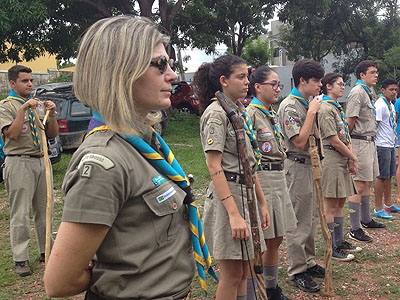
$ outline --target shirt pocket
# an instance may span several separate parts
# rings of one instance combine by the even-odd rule
[[[177,185],[170,181],[166,181],[161,185],[146,193],[142,196],[149,209],[153,212],[154,216],[152,219],[152,223],[157,242],[160,245],[170,240],[179,233],[180,226],[183,221],[182,213],[176,213],[183,209],[183,203],[186,193]]]

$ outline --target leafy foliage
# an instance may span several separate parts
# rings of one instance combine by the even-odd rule
[[[254,39],[247,43],[244,49],[242,57],[246,60],[249,65],[253,67],[257,67],[263,65],[268,65],[272,58],[274,49],[270,48],[270,44],[268,39],[262,40],[260,36],[256,39]]]

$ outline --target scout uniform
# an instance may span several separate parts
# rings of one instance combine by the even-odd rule
[[[370,98],[367,93],[361,85],[356,85],[350,92],[347,98],[346,109],[346,117],[357,117],[355,123],[354,127],[351,133],[353,149],[353,153],[359,158],[359,164],[358,173],[352,178],[359,181],[373,181],[378,173],[378,165],[375,140],[377,129],[375,118],[375,110]]]
[[[10,235],[14,261],[24,261],[29,260],[29,254],[28,245],[31,235],[30,220],[29,216],[31,207],[34,224],[37,236],[37,241],[39,253],[45,253],[46,227],[46,209],[47,195],[45,169],[45,162],[43,158],[43,151],[35,148],[33,142],[29,120],[28,113],[25,113],[24,122],[20,136],[15,140],[8,139],[3,135],[5,159],[5,167],[3,173],[5,185],[10,201]],[[18,111],[23,104],[18,101],[11,98],[6,98],[0,102],[0,129],[10,125],[15,119]],[[40,146],[42,143],[40,133],[39,136]]]
[[[357,193],[354,182],[347,168],[347,158],[341,155],[330,143],[328,138],[331,136],[337,135],[341,142],[342,142],[347,146],[351,142],[346,140],[345,124],[344,126],[339,109],[327,102],[322,102],[318,115],[321,135],[325,156],[322,162],[323,166],[322,171],[322,186],[323,196],[326,198],[345,198],[356,194]]]
[[[200,130],[201,140],[204,152],[214,150],[222,153],[222,160],[221,165],[227,179],[231,193],[242,216],[246,220],[249,232],[251,232],[250,221],[247,202],[247,197],[242,186],[244,182],[243,170],[239,176],[241,170],[239,160],[239,154],[237,148],[237,141],[234,129],[228,118],[226,113],[217,101],[213,101],[204,112],[200,120]],[[210,252],[215,259],[249,260],[254,258],[253,242],[251,236],[249,240],[245,241],[237,239],[233,239],[228,215],[226,210],[216,192],[213,182],[211,181],[207,191],[203,215],[203,222],[204,232]],[[250,165],[255,173],[257,163],[248,137],[245,133],[247,151]],[[235,104],[229,99],[228,103],[235,112],[241,116],[245,110],[244,106],[240,103]],[[265,241],[261,240],[262,251],[265,249]],[[262,232],[261,225],[259,221],[259,231]],[[247,251],[243,247],[247,246]]]
[[[286,155],[282,146],[280,146],[276,138],[273,126],[270,118],[261,110],[250,104],[247,109],[249,115],[256,133],[257,140],[262,156],[262,169],[258,171],[258,176],[268,204],[270,219],[270,227],[264,233],[264,239],[270,239],[284,236],[287,230],[292,230],[296,228],[297,221],[285,182],[284,165],[284,161]],[[272,120],[279,126],[277,116]]]
[[[304,149],[300,150],[292,143],[291,138],[298,135],[307,115],[307,108],[297,99],[290,95],[280,103],[279,110],[278,109],[279,122],[283,133],[287,156],[285,163],[285,171],[287,184],[290,196],[297,219],[297,228],[286,233],[288,257],[288,275],[292,277],[297,274],[305,272],[310,268],[316,265],[315,258],[315,235],[319,221],[319,217],[317,211],[315,190],[313,176],[313,172],[308,151],[308,141]]]
[[[156,170],[133,146],[112,131],[97,131],[90,135],[73,155],[63,183],[63,190],[66,195],[62,221],[105,225],[111,228],[96,253],[97,260],[92,271],[92,277],[86,299],[143,299],[182,299],[188,295],[195,268],[191,243],[187,208],[183,203],[186,194],[179,186]],[[150,129],[143,139],[155,148],[160,149]]]

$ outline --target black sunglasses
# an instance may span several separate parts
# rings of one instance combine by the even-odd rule
[[[168,64],[172,69],[174,64],[174,63],[173,59],[167,60],[167,59],[164,55],[160,55],[158,59],[153,60],[150,62],[150,66],[157,67],[160,71],[162,75],[167,69]]]

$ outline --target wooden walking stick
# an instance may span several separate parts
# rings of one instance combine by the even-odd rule
[[[44,118],[42,123],[39,118],[37,111],[33,110],[34,113],[41,132],[43,152],[44,156],[45,171],[46,179],[46,195],[47,199],[46,210],[46,231],[45,254],[45,265],[47,265],[49,254],[50,256],[51,240],[52,218],[53,194],[51,173],[51,166],[48,154],[48,150],[47,137],[46,138],[44,123],[45,125],[50,112],[51,111],[47,110]]]
[[[321,166],[319,154],[315,136],[311,135],[309,138],[309,152],[311,160],[313,171],[313,177],[315,184],[317,200],[318,209],[320,220],[321,227],[324,238],[326,243],[325,244],[325,296],[332,296],[334,295],[332,275],[332,238],[325,219],[323,199],[321,179]]]

